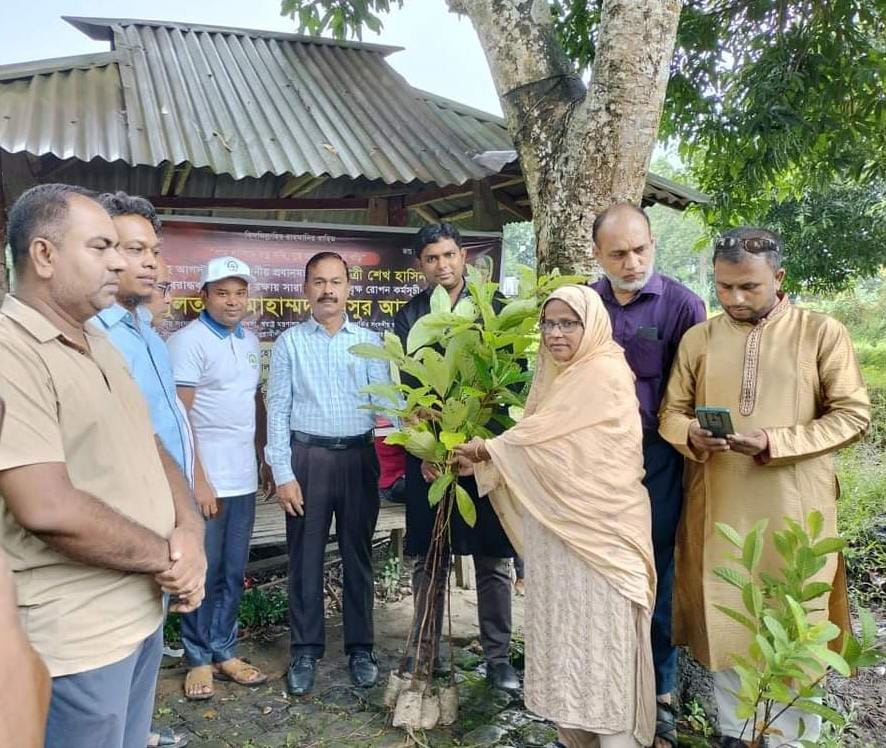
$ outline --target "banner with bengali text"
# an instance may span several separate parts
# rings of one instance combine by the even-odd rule
[[[203,307],[200,295],[200,277],[206,262],[213,257],[231,255],[248,264],[256,281],[250,288],[249,314],[244,324],[262,340],[266,360],[270,345],[282,331],[306,318],[309,312],[303,289],[305,263],[315,254],[322,251],[335,251],[349,263],[351,292],[346,311],[352,321],[380,332],[393,328],[393,317],[401,307],[426,287],[411,248],[416,229],[246,221],[230,219],[170,216],[163,218],[162,253],[170,268],[173,293],[171,316],[166,325],[168,333],[178,329],[196,317]],[[464,233],[463,243],[468,252],[468,260],[492,280],[498,281],[501,270],[501,235],[494,233]]]

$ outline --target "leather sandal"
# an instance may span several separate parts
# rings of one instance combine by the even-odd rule
[[[268,680],[268,676],[254,666],[239,658],[232,658],[221,663],[215,663],[213,673],[215,678],[222,680],[231,681],[243,686],[256,686],[262,684]]]
[[[188,700],[208,700],[214,696],[213,672],[211,665],[202,665],[189,669],[185,678],[184,689],[185,695]]]

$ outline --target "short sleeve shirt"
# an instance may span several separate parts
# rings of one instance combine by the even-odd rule
[[[162,339],[138,313],[132,313],[120,304],[115,304],[96,315],[91,321],[98,329],[103,331],[125,359],[128,368],[145,398],[155,432],[166,450],[173,458],[186,476],[190,476],[192,471],[189,461],[188,428],[177,403],[177,397],[169,353]]]
[[[255,443],[255,398],[260,380],[260,348],[258,339],[254,334],[240,327],[233,331],[219,325],[204,311],[199,318],[172,335],[167,342],[171,358],[176,385],[196,388],[190,412],[191,423],[201,464],[218,496],[229,497],[254,493],[257,489],[257,467]]]
[[[87,329],[88,350],[78,347],[34,309],[7,295],[0,310],[0,393],[6,403],[6,419],[0,441],[0,471],[42,463],[65,463],[72,485],[161,536],[168,537],[174,526],[175,514],[172,496],[159,456],[146,404],[119,353],[100,331]],[[21,619],[30,641],[46,663],[53,677],[95,669],[125,659],[162,623],[162,593],[150,575],[115,571],[78,563],[56,551],[17,523],[0,493],[0,541],[13,570]]]

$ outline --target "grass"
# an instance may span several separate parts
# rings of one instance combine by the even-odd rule
[[[857,603],[866,607],[886,608],[886,543],[882,536],[886,529],[886,461],[883,454],[886,449],[886,389],[872,388],[870,392],[872,403],[872,421],[870,430],[863,441],[838,455],[837,462],[841,493],[838,505],[838,527],[840,534],[849,543],[845,553],[851,594]],[[885,366],[881,376],[886,376]]]

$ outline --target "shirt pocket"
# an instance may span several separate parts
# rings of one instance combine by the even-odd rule
[[[625,353],[628,364],[639,379],[651,379],[663,377],[665,346],[663,341],[636,335],[626,343]]]

